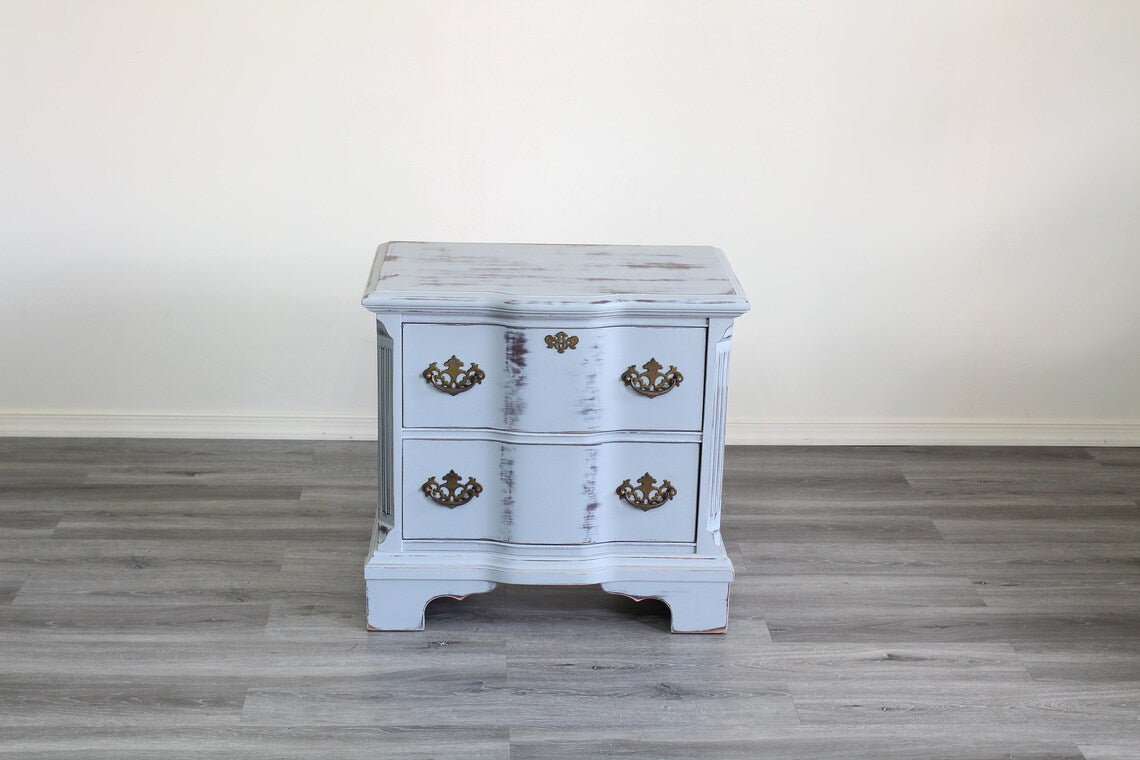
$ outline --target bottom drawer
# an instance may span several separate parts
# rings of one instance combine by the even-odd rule
[[[691,443],[513,444],[487,440],[416,440],[403,442],[403,536],[408,539],[471,539],[540,544],[587,544],[620,541],[649,542],[691,542],[695,541],[699,444]]]

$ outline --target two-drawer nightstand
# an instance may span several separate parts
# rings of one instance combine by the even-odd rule
[[[675,632],[721,632],[726,626],[732,567],[719,536],[728,360],[733,319],[749,305],[722,252],[710,247],[420,243],[392,242],[379,248],[362,304],[377,317],[379,385],[379,509],[365,571],[368,627],[375,630],[418,630],[424,626],[424,607],[432,598],[488,592],[498,584],[599,584],[607,591],[636,598],[660,598],[670,607]]]

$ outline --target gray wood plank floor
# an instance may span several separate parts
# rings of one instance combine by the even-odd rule
[[[0,756],[115,758],[196,757],[285,758],[705,758],[1140,759],[1140,449],[1028,448],[729,448],[723,530],[738,572],[726,636],[670,636],[664,605],[610,596],[595,588],[502,587],[493,594],[431,603],[424,633],[371,634],[364,631],[362,566],[374,505],[375,443],[0,439]]]

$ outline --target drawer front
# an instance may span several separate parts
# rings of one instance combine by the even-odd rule
[[[406,539],[472,539],[531,544],[589,544],[619,541],[691,543],[695,540],[699,444],[687,443],[517,444],[483,440],[408,440],[404,442],[403,534]],[[628,480],[624,499],[617,491]],[[648,473],[652,481],[638,482]]]
[[[495,325],[408,324],[404,326],[403,420],[406,427],[447,428],[486,428],[528,432],[619,431],[693,431],[701,429],[706,332],[704,328],[616,327],[582,329],[538,328],[511,328]]]

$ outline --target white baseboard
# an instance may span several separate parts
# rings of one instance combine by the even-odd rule
[[[299,417],[162,415],[94,415],[0,414],[0,436],[184,438],[195,439],[359,440],[376,440],[377,424],[375,417],[335,417],[331,418]]]
[[[1112,423],[1090,422],[918,421],[894,422],[854,421],[798,421],[730,420],[727,425],[727,443],[742,445],[943,445],[968,446],[1140,446],[1140,422]]]
[[[891,422],[857,421],[801,421],[729,420],[727,427],[727,444],[734,445],[1009,445],[1140,446],[1140,422],[1115,423],[1081,422],[925,421]],[[181,438],[315,440],[375,440],[376,419],[368,417],[286,417],[240,416],[0,414],[0,436]]]

